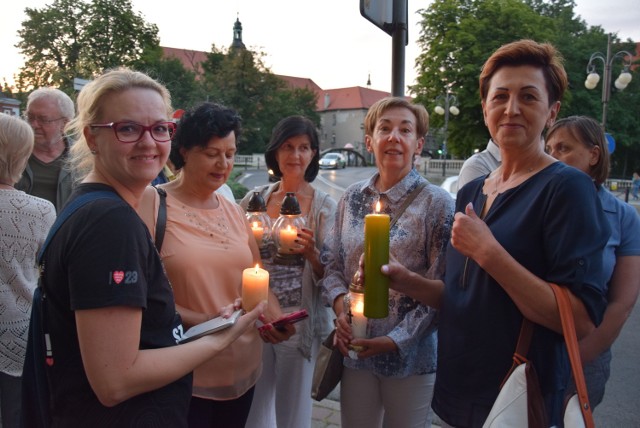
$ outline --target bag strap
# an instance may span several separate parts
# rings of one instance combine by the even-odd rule
[[[97,191],[86,193],[77,197],[64,207],[61,213],[57,217],[54,223],[50,229],[46,239],[38,254],[37,260],[39,265],[42,263],[44,253],[50,242],[60,228],[72,214],[87,203],[99,199],[108,199],[119,200],[121,199],[117,194],[112,191],[104,190]]]
[[[159,187],[155,186],[154,187],[160,197],[158,211],[156,222],[155,239],[155,245],[159,254],[162,247],[163,242],[166,228],[167,218],[167,211],[166,200],[167,194],[165,190]]]
[[[407,208],[413,201],[427,184],[426,182],[422,181],[416,187],[412,192],[408,195],[403,203],[396,213],[390,224],[389,228],[391,229]]]
[[[595,428],[592,412],[589,401],[586,384],[584,377],[583,368],[581,361],[571,304],[569,296],[569,292],[566,288],[550,283],[550,285],[555,295],[562,324],[563,333],[569,357],[571,363],[572,371],[577,390],[578,397],[586,428]]]
[[[38,265],[41,269],[38,284],[38,288],[41,295],[40,316],[44,341],[45,357],[45,361],[47,365],[52,366],[54,361],[48,326],[46,322],[47,316],[47,307],[46,302],[47,296],[46,283],[42,274],[42,269],[44,262],[44,257],[45,251],[53,238],[64,223],[80,208],[90,202],[100,199],[122,200],[115,192],[106,190],[100,190],[83,194],[75,198],[63,208],[62,212],[58,215],[54,223],[50,229],[46,239],[39,252],[37,257]]]

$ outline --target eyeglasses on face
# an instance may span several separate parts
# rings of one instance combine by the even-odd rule
[[[166,142],[170,141],[176,128],[176,124],[168,121],[166,122],[158,122],[148,126],[133,122],[114,122],[103,124],[94,124],[88,125],[92,128],[111,128],[114,132],[117,140],[123,143],[134,143],[140,141],[146,131],[148,131],[153,139],[158,142]]]
[[[50,119],[42,116],[26,115],[25,114],[24,118],[28,123],[33,124],[37,122],[38,123],[43,126],[47,126],[55,122],[65,119],[64,117],[60,117],[55,119]]]

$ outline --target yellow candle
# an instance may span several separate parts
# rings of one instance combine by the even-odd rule
[[[367,318],[384,318],[388,316],[389,279],[380,272],[381,266],[389,262],[389,241],[390,219],[388,215],[384,214],[379,214],[380,208],[380,201],[376,206],[376,214],[370,214],[365,216],[364,245],[364,267],[365,271],[364,314]]]
[[[250,311],[262,301],[267,300],[268,296],[269,280],[269,272],[256,266],[254,267],[245,269],[243,272],[242,281],[242,306],[246,311]]]
[[[258,245],[258,246],[262,246],[262,242],[264,234],[264,229],[259,222],[255,221],[251,223],[251,228],[255,239]]]
[[[295,240],[297,239],[297,229],[288,224],[287,227],[280,230],[279,234],[280,246],[281,249],[287,251],[290,249],[296,248]]]
[[[367,319],[364,315],[364,303],[362,300],[358,300],[353,304],[352,313],[352,318],[351,323],[352,333],[355,338],[367,338]]]

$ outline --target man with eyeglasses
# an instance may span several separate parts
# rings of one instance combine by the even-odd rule
[[[73,181],[71,171],[65,166],[70,142],[64,134],[65,125],[74,117],[74,103],[68,95],[58,89],[45,87],[34,90],[28,97],[26,111],[24,117],[34,130],[35,141],[34,148],[22,177],[15,187],[29,194],[48,200],[53,203],[59,213],[71,193]]]

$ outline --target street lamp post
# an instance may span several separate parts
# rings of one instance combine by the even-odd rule
[[[442,148],[442,157],[443,165],[442,174],[444,178],[446,175],[446,166],[447,144],[447,140],[449,116],[450,113],[456,117],[460,112],[457,106],[456,107],[457,100],[456,96],[448,92],[443,95],[438,96],[436,99],[436,106],[434,112],[440,115],[444,115],[444,136]],[[441,106],[442,101],[444,101],[444,107]]]
[[[595,88],[600,80],[600,76],[596,74],[594,60],[598,59],[604,64],[604,79],[602,87],[602,119],[601,123],[604,130],[606,126],[607,114],[607,109],[611,91],[611,66],[616,58],[620,58],[623,62],[623,70],[614,83],[618,90],[623,90],[632,81],[632,76],[629,70],[631,65],[631,61],[632,55],[627,51],[619,51],[612,55],[611,50],[611,36],[609,33],[608,38],[606,56],[599,52],[593,53],[591,56],[587,66],[587,77],[585,81],[585,87],[590,90]]]

